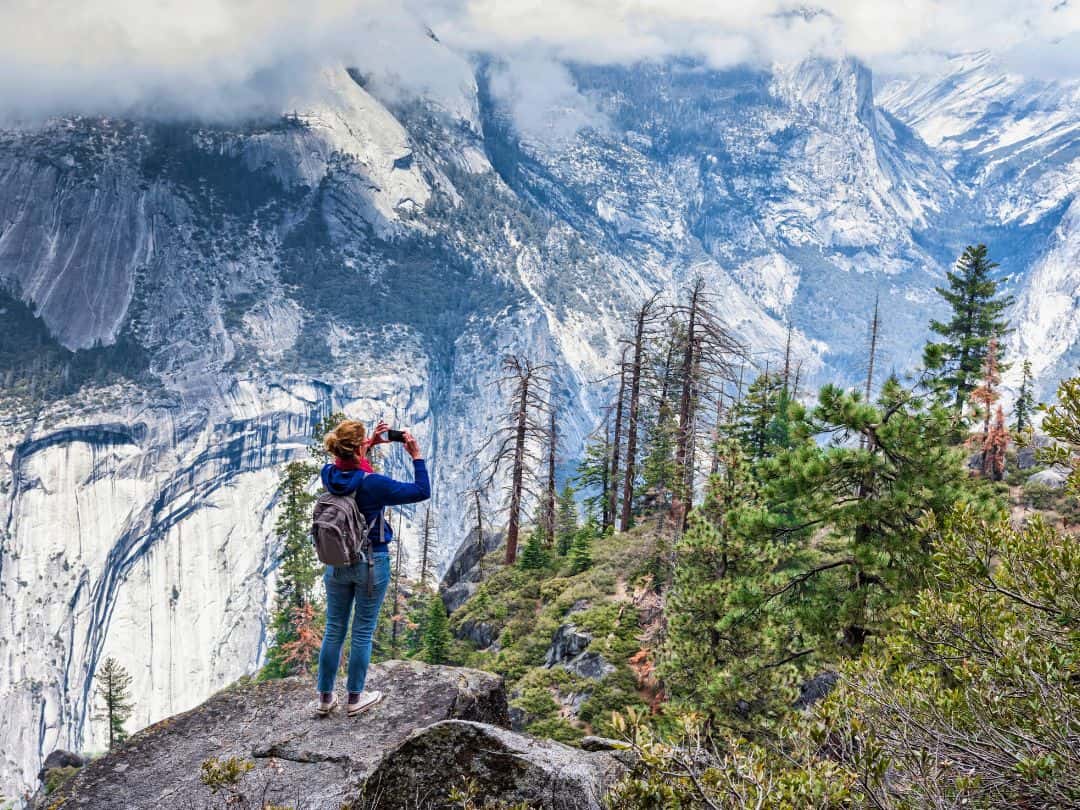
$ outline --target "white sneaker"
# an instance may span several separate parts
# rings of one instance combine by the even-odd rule
[[[353,717],[367,710],[382,700],[384,694],[379,691],[365,691],[358,693],[350,693],[347,708],[347,717]]]
[[[324,717],[330,714],[338,705],[338,700],[336,695],[332,695],[330,700],[326,701],[321,695],[316,710],[316,714],[319,716]]]

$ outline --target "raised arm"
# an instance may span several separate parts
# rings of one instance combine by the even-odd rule
[[[385,505],[390,506],[420,502],[429,499],[431,494],[429,474],[417,440],[406,431],[404,449],[412,457],[414,465],[414,482],[397,481],[386,476],[378,475],[368,476],[367,491],[370,496]]]

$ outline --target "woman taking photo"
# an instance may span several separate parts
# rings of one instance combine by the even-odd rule
[[[347,674],[347,713],[351,718],[378,703],[383,695],[377,691],[364,691],[376,624],[391,575],[388,545],[393,538],[390,522],[384,515],[386,507],[423,501],[430,497],[429,475],[417,440],[408,431],[403,434],[404,450],[413,458],[414,482],[404,482],[374,473],[366,455],[374,445],[389,442],[388,425],[380,420],[371,438],[367,437],[364,424],[346,419],[325,437],[324,444],[334,460],[322,469],[322,482],[327,491],[335,495],[353,495],[370,529],[374,582],[370,592],[367,587],[368,565],[363,561],[351,566],[328,566],[324,575],[326,594],[326,626],[319,659],[318,685],[319,697],[317,713],[326,716],[337,706],[334,686],[350,616],[353,615],[350,652]]]

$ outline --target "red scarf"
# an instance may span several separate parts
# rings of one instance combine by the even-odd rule
[[[335,457],[333,462],[335,467],[343,471],[354,471],[359,470],[369,474],[374,472],[371,462],[366,458],[362,459],[358,464],[354,459],[343,459],[339,457]]]

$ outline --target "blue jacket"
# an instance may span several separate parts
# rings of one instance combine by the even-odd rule
[[[414,460],[414,482],[396,481],[381,474],[341,470],[331,463],[324,466],[321,473],[322,482],[327,491],[337,495],[355,494],[358,506],[369,526],[373,552],[386,552],[388,544],[394,537],[389,520],[378,520],[386,507],[419,502],[430,498],[430,484],[425,460]],[[383,529],[381,542],[378,534],[380,523]]]

